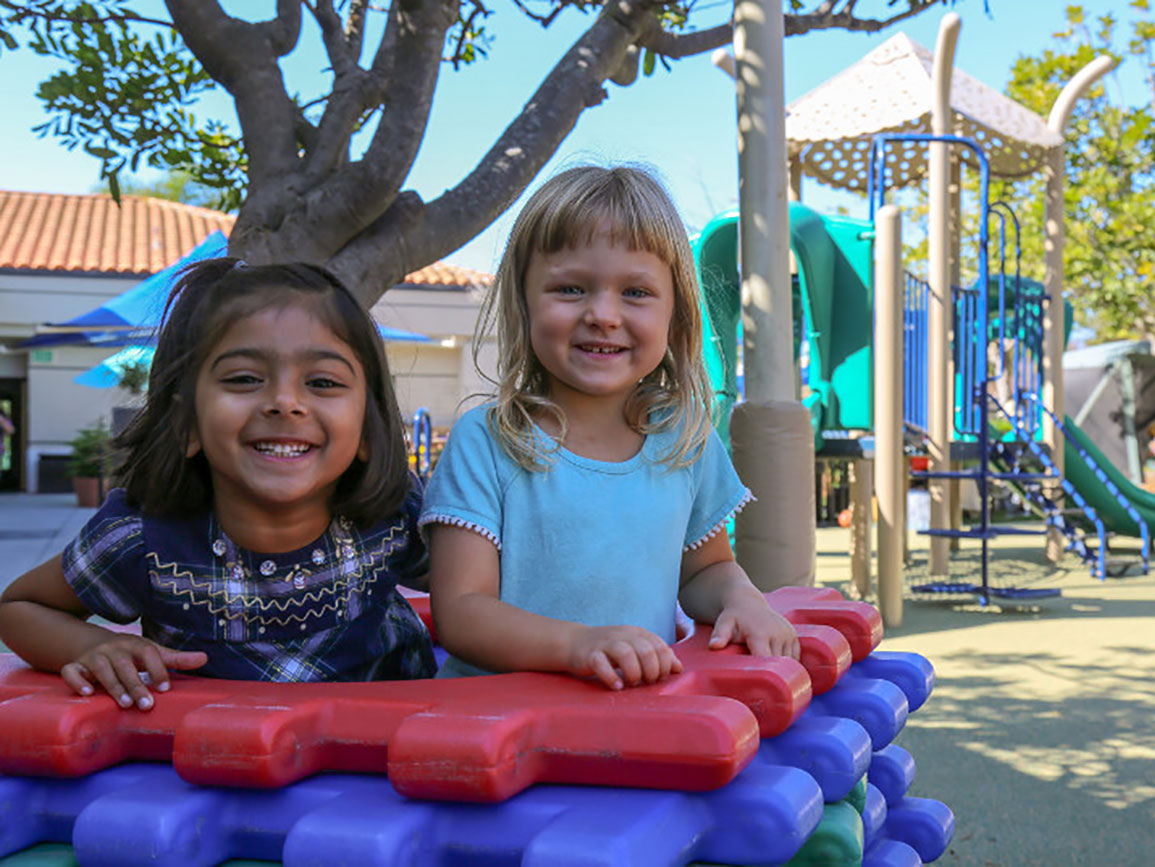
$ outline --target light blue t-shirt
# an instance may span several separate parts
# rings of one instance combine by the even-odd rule
[[[591,626],[634,625],[648,629],[670,643],[675,639],[675,615],[682,555],[724,529],[725,521],[750,498],[717,435],[712,432],[698,461],[674,471],[660,460],[676,438],[674,430],[649,435],[637,455],[623,462],[599,462],[558,447],[547,471],[529,471],[515,464],[488,429],[485,406],[466,412],[453,428],[427,488],[419,526],[437,522],[470,528],[493,542],[500,552],[500,599],[527,611]],[[440,676],[485,672],[451,657]],[[551,449],[556,443],[538,428],[537,433]]]

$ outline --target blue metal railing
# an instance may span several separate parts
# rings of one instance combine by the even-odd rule
[[[927,430],[927,314],[929,285],[923,280],[907,272],[905,276],[904,331],[904,420],[907,426],[923,432]]]
[[[425,482],[430,475],[432,464],[432,426],[430,412],[424,407],[420,407],[415,412],[412,419],[413,443],[415,462],[415,472]]]
[[[980,416],[984,414],[979,401],[974,399],[981,382],[985,382],[987,370],[985,331],[985,319],[980,317],[980,296],[986,297],[977,287],[952,287],[954,336],[953,345],[957,394],[954,403],[954,426],[957,433],[964,437],[977,436],[982,422]]]
[[[1051,420],[1063,435],[1065,442],[1071,445],[1084,463],[1138,527],[1141,541],[1142,573],[1147,574],[1149,567],[1149,530],[1141,515],[1094,459],[1070,433],[1065,424],[1048,408],[1039,401],[1040,408]],[[1100,579],[1106,578],[1103,555],[1100,555]],[[1083,509],[1081,501],[1076,498],[1076,503]],[[1101,548],[1105,551],[1106,545],[1102,543]]]
[[[1092,553],[1049,498],[1045,500],[1047,525],[1056,527],[1068,540],[1067,547],[1091,565],[1092,577],[1105,577],[1107,540],[1105,526],[1095,510],[1064,476],[1060,475],[1056,466],[1049,455],[1012,413],[1008,412],[992,395],[988,399],[1012,425],[1019,440],[1024,443],[1035,457],[1083,513],[1089,523],[1094,527],[1098,540],[1098,550]],[[1022,474],[1009,474],[1015,476]]]

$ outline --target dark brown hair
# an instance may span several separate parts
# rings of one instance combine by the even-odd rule
[[[363,432],[369,460],[356,458],[339,479],[329,509],[363,527],[397,513],[410,487],[402,421],[393,390],[381,337],[374,321],[346,287],[328,270],[305,263],[250,266],[235,258],[217,258],[185,268],[166,305],[144,408],[114,443],[124,457],[117,474],[129,501],[150,515],[190,514],[212,508],[212,488],[209,467],[202,453],[186,458],[187,445],[195,428],[195,389],[199,370],[212,349],[236,320],[272,307],[304,305],[353,350],[365,371],[367,396]]]

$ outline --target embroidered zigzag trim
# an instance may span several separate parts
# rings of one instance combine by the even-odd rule
[[[369,551],[360,558],[355,571],[348,573],[338,573],[333,582],[311,589],[306,593],[279,599],[229,593],[227,588],[213,587],[217,582],[210,580],[198,581],[189,570],[180,568],[175,562],[161,563],[154,551],[149,553],[158,587],[169,591],[174,597],[183,598],[190,604],[206,607],[209,613],[215,616],[225,613],[232,618],[240,617],[247,622],[280,625],[303,622],[310,617],[319,617],[330,611],[339,611],[341,605],[347,603],[355,587],[359,585],[367,564],[375,562],[404,526],[394,525],[376,548]],[[321,605],[320,609],[307,610],[303,613],[286,613],[287,608],[299,608],[308,603]],[[284,616],[265,616],[271,610],[279,610]],[[244,605],[244,611],[237,611],[235,605],[238,600]],[[178,587],[178,579],[183,579],[191,586]],[[338,598],[323,602],[322,598],[339,594]],[[308,570],[301,570],[304,575],[314,574]],[[168,576],[160,575],[160,571],[168,571]],[[259,610],[248,613],[252,606]],[[222,596],[224,601],[214,605]],[[343,560],[339,564],[350,562]]]
[[[455,516],[434,513],[423,516],[419,524],[420,528],[431,523],[441,523],[471,530],[477,533],[492,543],[500,552],[502,548],[500,541],[492,531],[480,525]]]
[[[746,505],[757,500],[747,488],[745,494],[738,504],[707,532],[700,538],[694,542],[684,547],[683,553],[689,551],[696,550],[724,529],[728,520],[744,509]]]

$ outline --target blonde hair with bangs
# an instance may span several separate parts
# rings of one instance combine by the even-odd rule
[[[640,381],[626,404],[627,423],[642,436],[674,428],[679,436],[661,460],[676,469],[696,461],[711,429],[712,391],[702,361],[702,326],[698,283],[686,230],[674,204],[660,183],[646,171],[628,166],[606,168],[590,165],[567,169],[546,182],[530,198],[514,223],[494,282],[483,302],[473,345],[474,364],[486,336],[496,333],[498,345],[497,378],[487,377],[497,388],[488,415],[489,427],[510,456],[528,470],[545,470],[550,461],[534,431],[534,420],[546,414],[555,418],[564,440],[566,425],[564,411],[548,397],[549,374],[533,353],[524,283],[530,259],[535,253],[553,253],[589,242],[609,223],[612,243],[657,255],[671,270],[675,297],[666,354],[657,368]]]

